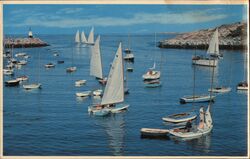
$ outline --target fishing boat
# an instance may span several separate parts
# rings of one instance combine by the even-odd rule
[[[82,85],[86,84],[87,80],[79,80],[75,82],[75,86],[78,87],[82,86]]]
[[[93,94],[93,96],[102,96],[103,92],[103,90],[99,89],[96,90],[92,92]]]
[[[94,28],[92,27],[88,37],[87,43],[86,44],[90,45],[94,45]]]
[[[18,79],[13,79],[11,80],[5,81],[5,86],[11,86],[9,87],[14,86],[18,86],[20,82]]]
[[[202,128],[201,128],[197,126],[192,127],[190,131],[188,131],[185,127],[175,128],[169,130],[169,134],[173,135],[173,136],[185,139],[191,139],[198,138],[202,136],[206,135],[211,132],[213,127],[213,123],[210,111],[210,105],[208,105],[208,107],[205,113],[204,127]]]
[[[248,90],[248,85],[247,81],[243,81],[239,83],[238,82],[237,89],[238,90]]]
[[[218,64],[218,58],[216,58],[221,56],[219,52],[219,43],[218,34],[218,30],[217,27],[209,43],[209,47],[207,51],[207,54],[213,56],[213,57],[196,56],[193,56],[192,59],[192,64],[194,65],[198,65],[212,67],[216,67]]]
[[[52,63],[49,63],[44,65],[46,68],[54,68],[56,66]]]
[[[167,122],[176,123],[187,122],[187,121],[196,119],[197,116],[196,113],[192,112],[184,112],[182,113],[172,114],[162,118],[163,121]]]
[[[180,103],[189,103],[196,102],[194,103],[205,102],[214,101],[215,97],[216,96],[211,96],[211,97],[210,99],[210,95],[193,95],[189,96],[185,96],[181,98],[180,99]]]
[[[160,71],[156,71],[155,68],[156,64],[155,66],[155,62],[152,68],[148,68],[150,69],[141,77],[145,80],[154,80],[159,79],[161,74]]]
[[[75,36],[75,41],[78,45],[80,42],[80,34],[78,29]]]
[[[85,91],[83,92],[77,92],[76,95],[78,97],[86,97],[91,95],[91,91]]]
[[[121,43],[120,43],[114,59],[111,67],[110,70],[106,86],[104,92],[102,100],[101,100],[100,104],[96,104],[88,107],[88,111],[94,114],[94,115],[98,114],[103,116],[109,114],[106,112],[118,113],[122,111],[127,109],[130,105],[123,103],[124,101],[124,78],[123,65],[123,61]]]
[[[212,88],[208,89],[209,92],[213,91],[211,92],[218,93],[226,93],[231,91],[231,88],[229,87],[221,86],[217,86],[219,87],[215,87],[211,89]]]

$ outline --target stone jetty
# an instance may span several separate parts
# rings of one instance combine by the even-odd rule
[[[6,38],[8,39],[4,39],[4,44],[5,48],[20,48],[25,47],[23,48],[32,47],[39,47],[48,46],[48,44],[47,43],[43,41],[38,38]]]
[[[196,49],[194,48],[203,49],[207,49],[209,44],[210,38],[211,40],[212,35],[216,28],[211,28],[213,29],[205,29],[197,31],[187,33],[179,34],[175,37],[171,39],[164,40],[159,42],[159,47],[162,48],[170,48],[191,49]],[[247,47],[247,24],[244,22],[236,22],[238,23],[228,24],[222,25],[218,27],[219,35],[219,41],[220,49],[246,49]]]

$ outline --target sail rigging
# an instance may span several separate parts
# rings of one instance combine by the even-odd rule
[[[98,36],[93,47],[91,48],[91,52],[90,69],[90,75],[94,76],[98,78],[103,79],[102,62],[100,50],[100,36]]]
[[[101,105],[111,104],[123,102],[124,100],[124,80],[123,65],[123,61],[122,52],[121,43],[120,43],[114,59],[110,70],[107,82],[107,84],[104,91],[103,97],[101,103]]]

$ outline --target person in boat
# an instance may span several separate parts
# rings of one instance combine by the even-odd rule
[[[205,114],[204,110],[204,106],[201,106],[200,111],[199,109],[200,115],[200,120],[204,121]]]
[[[201,119],[198,127],[200,129],[204,129],[204,121],[202,120]]]
[[[192,127],[191,119],[190,121],[189,119],[185,126],[185,128],[186,132],[190,132],[190,131]]]

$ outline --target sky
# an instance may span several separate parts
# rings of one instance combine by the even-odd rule
[[[110,33],[133,33],[144,34],[158,32],[187,32],[202,29],[212,28],[224,24],[228,24],[243,21],[247,21],[247,9],[246,5],[165,5],[105,5],[97,4],[93,5],[79,4],[75,5],[63,4],[45,4],[47,5],[39,4],[3,4],[3,22],[4,34],[26,34],[30,26],[34,34],[72,34],[79,30],[88,33],[93,26],[95,29],[95,33],[103,34]]]

